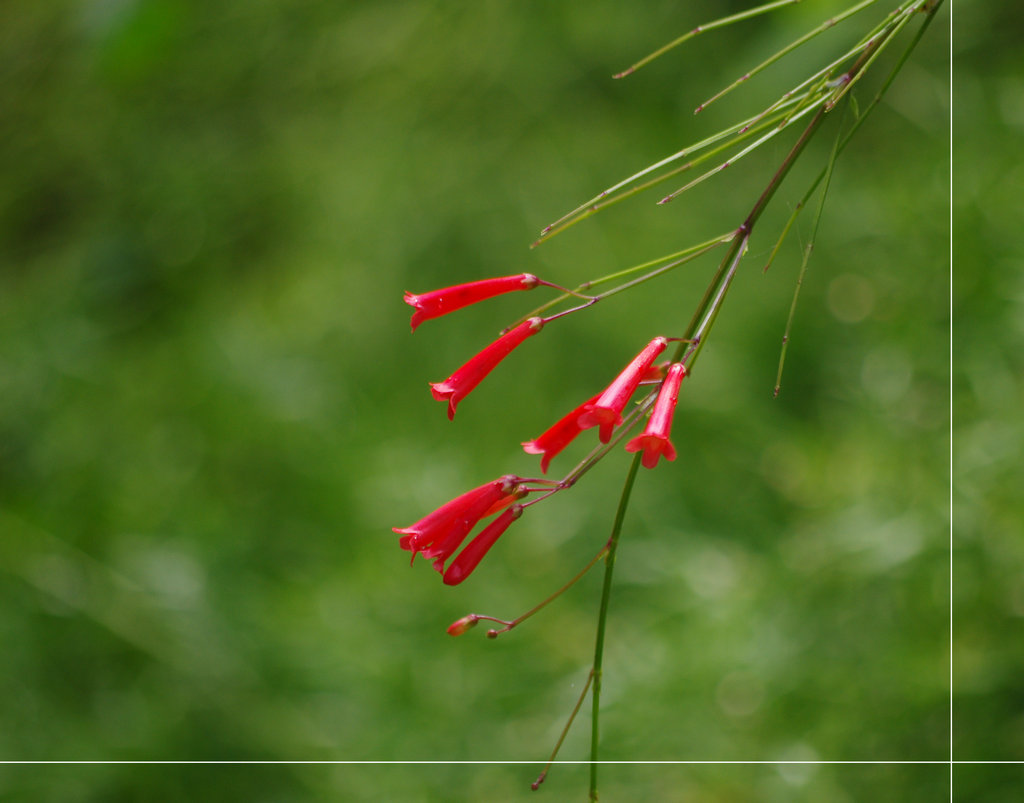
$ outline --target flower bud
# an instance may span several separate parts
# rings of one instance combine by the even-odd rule
[[[469,614],[452,623],[447,629],[447,633],[452,636],[458,636],[463,634],[470,629],[476,626],[479,620],[478,614]]]

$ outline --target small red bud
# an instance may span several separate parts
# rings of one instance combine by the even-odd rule
[[[479,620],[479,616],[475,614],[470,614],[459,619],[450,625],[447,629],[447,633],[452,636],[458,636],[463,634],[470,629],[476,626]]]

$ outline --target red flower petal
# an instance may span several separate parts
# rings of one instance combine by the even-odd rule
[[[579,426],[583,429],[599,426],[599,438],[602,443],[608,443],[614,427],[621,423],[623,410],[655,359],[667,346],[667,339],[660,336],[653,339],[626,367],[604,392],[579,417]]]
[[[598,399],[598,394],[580,405],[558,421],[534,440],[522,443],[523,450],[529,454],[542,454],[541,465],[542,473],[546,473],[550,460],[570,444],[582,431],[579,425],[579,419],[584,410]]]

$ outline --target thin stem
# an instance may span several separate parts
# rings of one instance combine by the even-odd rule
[[[810,192],[802,199],[797,203],[792,213],[784,226],[776,243],[769,255],[768,259],[763,269],[763,273],[766,273],[773,263],[783,243],[788,235],[798,216],[809,199]],[[812,186],[816,187],[821,177],[820,175],[814,182]]]
[[[911,17],[911,13],[906,12],[880,35],[880,39],[872,43],[872,48],[866,52],[867,57],[862,63],[857,65],[857,70],[851,69],[846,75],[850,78],[840,86],[826,104],[826,108],[831,109],[845,96],[867,71],[874,61],[909,21]]]
[[[547,281],[538,279],[536,284],[553,288],[562,292],[564,296],[574,296],[586,299],[592,298],[591,297],[581,292],[567,288],[561,286]]]
[[[688,345],[682,342],[677,348],[673,361],[688,359],[691,368],[717,315],[718,310],[738,265],[739,260],[753,231],[754,226],[785,177],[824,119],[826,112],[824,108],[819,108],[818,113],[805,129],[754,205],[744,222],[735,233],[730,246],[687,327],[684,337],[692,342]]]
[[[562,481],[562,489],[570,487],[576,483],[579,479],[624,439],[653,402],[657,394],[657,389],[654,389],[627,414],[623,418],[623,422],[616,428],[612,437],[607,444],[600,444],[571,471]]]
[[[685,353],[684,359],[688,360],[688,367],[691,371],[705,342],[706,336],[717,318],[725,297],[737,270],[739,262],[745,253],[750,236],[748,232],[742,239],[735,251],[735,254],[715,294],[714,299],[703,320],[694,335]]]
[[[825,21],[817,27],[792,42],[732,83],[701,104],[696,108],[695,113],[701,112],[708,106],[751,78],[799,47],[830,28],[870,6],[878,0],[862,0],[864,1]]]
[[[838,154],[842,130],[842,121],[845,117],[845,111],[849,104],[844,107],[844,113],[839,126],[827,166],[827,171],[810,237],[805,248],[782,341],[776,383],[773,390],[773,397],[777,397],[781,386],[781,379],[790,336],[791,328],[800,292],[823,213],[825,203],[832,175]]]
[[[840,142],[838,153],[842,152],[872,111],[876,108],[917,45],[934,16],[934,11],[929,11],[927,17],[896,63],[872,100],[856,118],[850,129]],[[795,207],[772,251],[764,270],[769,268],[795,221],[826,174],[827,166],[822,169],[811,183],[804,195]]]
[[[589,288],[625,277],[644,269],[683,257],[694,258],[723,243],[732,239],[733,231],[724,234],[674,253],[617,272],[587,283],[587,287]],[[672,265],[682,264],[682,259]],[[612,291],[608,291],[603,295],[607,295]]]
[[[637,452],[634,457],[627,475],[609,540],[607,544],[606,566],[598,619],[593,668],[591,751],[590,778],[590,801],[598,801],[597,780],[597,773],[599,750],[599,731],[600,699],[603,665],[603,653],[607,620],[617,548],[626,511],[641,460],[641,453]]]
[[[650,165],[616,184],[544,227],[539,238],[531,244],[531,249],[606,208],[629,198],[709,159],[716,154],[786,119],[788,107],[803,102],[803,97],[790,99],[774,110],[774,114],[767,116],[763,112],[755,117],[734,125],[702,141],[681,150]],[[681,158],[721,141],[726,140],[721,145],[684,164],[667,171],[629,189],[624,188],[647,175]]]
[[[544,781],[580,709],[594,678],[594,673],[592,668],[587,677],[587,680],[549,758],[538,778],[531,785],[531,789],[536,791]]]
[[[801,0],[775,0],[762,6],[751,9],[710,22],[700,25],[650,54],[632,65],[628,68],[614,75],[613,78],[621,78],[630,74],[686,41],[704,32],[726,26],[730,24],[757,16],[800,1]]]
[[[694,179],[682,187],[659,200],[658,204],[665,204],[717,173],[722,171],[752,152],[774,137],[787,127],[808,114],[814,110],[815,106],[811,105],[786,120],[784,125],[776,127],[720,164]]]
[[[667,264],[637,278],[602,293],[595,297],[598,300],[612,296],[645,282],[673,269],[706,253],[726,242],[722,237],[715,240],[683,258]]]
[[[660,266],[637,278],[597,295],[586,296],[587,302],[553,316],[545,318],[545,322],[569,313],[591,306],[601,300],[649,280],[689,262],[730,240],[734,233],[728,233],[680,251],[631,267],[579,285],[575,291],[567,291],[561,295],[543,304],[522,316],[509,326],[502,330],[502,335],[529,318],[541,316],[546,311],[573,296],[582,296],[582,291],[631,275],[653,266]]]
[[[487,638],[495,638],[502,633],[509,631],[544,608],[568,590],[584,576],[599,561],[604,557],[607,551],[607,546],[604,546],[576,575],[555,592],[514,620],[504,620],[489,616],[477,615],[478,619],[491,621],[505,625],[502,629],[491,629],[487,633]]]
[[[740,230],[736,230],[731,245],[718,267],[701,300],[698,304],[685,331],[685,336],[690,342],[689,347],[681,342],[677,347],[672,361],[677,362],[682,360],[684,352],[688,354],[693,348],[695,341],[698,346],[699,342],[695,335],[699,322],[712,302],[715,292],[723,277],[739,251],[740,239]]]
[[[574,307],[566,309],[551,315],[543,318],[543,323],[546,324],[557,319],[590,307],[597,303],[601,299],[597,297],[592,297],[587,301]],[[503,330],[504,333],[509,330]]]

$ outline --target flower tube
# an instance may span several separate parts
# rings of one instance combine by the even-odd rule
[[[533,440],[521,444],[525,452],[529,454],[541,454],[541,473],[546,473],[551,459],[563,450],[579,435],[582,430],[579,424],[579,419],[583,412],[599,398],[599,393],[580,405],[554,424],[542,434]]]
[[[675,363],[670,368],[662,386],[650,417],[643,433],[629,441],[625,447],[627,452],[635,452],[643,450],[642,463],[645,468],[655,468],[661,455],[670,461],[675,460],[677,455],[675,448],[669,439],[674,413],[678,398],[680,385],[688,370],[683,363]]]
[[[445,571],[443,575],[443,582],[447,585],[456,585],[462,582],[477,566],[484,556],[515,519],[519,518],[522,514],[523,510],[522,506],[517,504],[506,510],[483,530],[462,550]]]
[[[544,319],[535,316],[525,321],[499,338],[471,359],[443,382],[431,384],[433,396],[437,401],[448,401],[448,418],[453,421],[458,403],[467,395],[509,354],[528,337],[540,331],[544,324]]]
[[[421,551],[424,558],[433,561],[433,566],[439,573],[443,573],[445,561],[455,552],[478,522],[485,517],[496,500],[484,497],[479,499],[466,509],[453,520],[448,528],[434,543],[425,546]]]
[[[523,273],[510,276],[494,278],[452,286],[420,294],[415,294],[405,291],[404,302],[416,308],[411,320],[411,325],[413,332],[424,321],[442,316],[483,300],[512,291],[533,289],[541,282],[533,274]]]
[[[463,538],[475,524],[506,498],[514,495],[519,479],[513,475],[506,475],[463,494],[450,501],[417,522],[405,528],[393,528],[393,531],[401,535],[399,547],[413,553],[413,559],[418,552],[432,551],[449,537],[453,530],[465,527]],[[449,551],[455,551],[461,539]],[[466,519],[470,520],[467,527]]]

